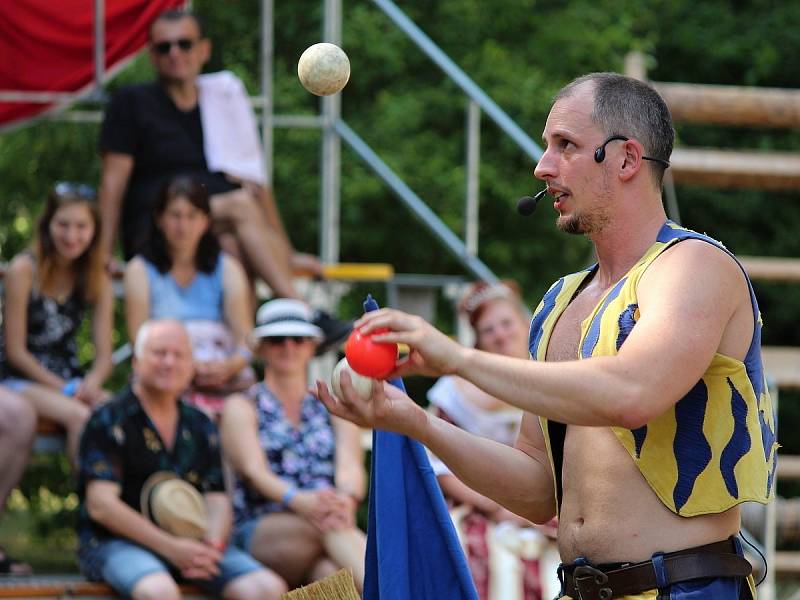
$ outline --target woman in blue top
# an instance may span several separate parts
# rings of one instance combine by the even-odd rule
[[[189,176],[177,176],[164,187],[155,205],[149,241],[141,255],[134,257],[127,266],[124,279],[126,321],[129,339],[134,339],[141,324],[149,319],[174,318],[184,321],[192,339],[195,367],[192,396],[198,405],[218,411],[225,395],[253,384],[252,371],[249,366],[251,354],[246,345],[246,338],[252,327],[252,311],[249,290],[245,274],[239,262],[221,251],[218,241],[210,230],[210,209],[208,191],[198,182]]]

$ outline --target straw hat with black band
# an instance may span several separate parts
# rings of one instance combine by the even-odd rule
[[[205,501],[199,491],[190,483],[178,477],[174,472],[160,471],[151,475],[142,486],[140,501],[141,511],[144,516],[166,531],[180,537],[185,537],[201,540],[205,537],[208,526],[208,516]]]

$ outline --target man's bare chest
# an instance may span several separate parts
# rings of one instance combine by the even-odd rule
[[[591,285],[577,294],[559,317],[554,327],[548,344],[546,356],[546,361],[560,361],[575,360],[579,358],[579,349],[581,338],[581,326],[583,322],[593,311],[607,289],[596,289]]]

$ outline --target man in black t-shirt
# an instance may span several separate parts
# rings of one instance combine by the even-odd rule
[[[101,245],[110,261],[118,227],[126,260],[135,255],[144,243],[153,205],[160,190],[167,181],[179,174],[191,174],[206,185],[211,195],[212,225],[226,251],[241,258],[248,271],[264,280],[276,296],[301,299],[292,282],[293,268],[316,276],[321,275],[321,265],[316,257],[294,251],[283,226],[270,189],[255,183],[236,180],[224,173],[209,171],[204,152],[204,135],[199,108],[197,78],[210,55],[211,43],[203,36],[200,23],[193,14],[181,11],[169,11],[156,18],[149,31],[150,57],[157,73],[156,82],[120,88],[113,96],[106,112],[101,134],[102,172],[100,199],[102,222]],[[325,350],[348,334],[349,326],[320,313],[318,325],[326,332]],[[220,110],[219,119],[230,118]]]
[[[150,216],[150,210],[161,187],[176,174],[192,174],[207,185],[211,195],[215,230],[221,234],[223,245],[229,252],[235,244],[252,272],[264,279],[279,297],[299,297],[291,283],[291,265],[294,254],[269,190],[260,185],[235,180],[220,172],[210,173],[204,153],[203,132],[198,101],[197,77],[210,56],[211,44],[203,35],[199,21],[190,12],[170,11],[159,16],[150,27],[150,57],[157,74],[157,82],[121,88],[113,96],[105,116],[100,141],[103,164],[100,199],[103,216],[103,247],[110,258],[117,230],[120,226],[125,259],[129,259],[138,250]],[[315,258],[303,254],[298,258],[316,275],[320,267]],[[219,114],[218,119],[229,118],[224,114]]]

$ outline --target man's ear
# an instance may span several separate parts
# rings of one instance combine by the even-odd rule
[[[212,44],[210,39],[206,38],[201,38],[198,42],[199,47],[198,48],[199,55],[203,65],[207,63],[210,58],[212,49]]]
[[[620,167],[619,176],[622,181],[628,181],[632,178],[639,172],[643,165],[643,147],[638,141],[632,139],[624,141],[624,150],[623,161]]]

